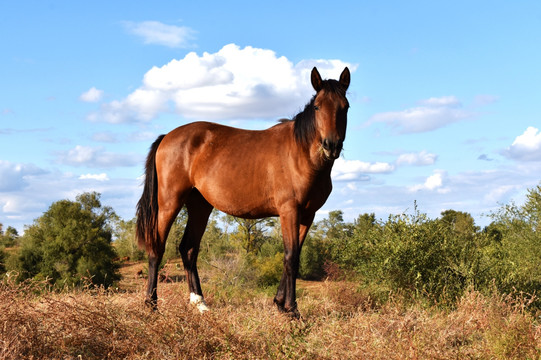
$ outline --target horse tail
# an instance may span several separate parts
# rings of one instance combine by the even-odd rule
[[[142,195],[137,204],[136,215],[137,219],[136,224],[136,235],[138,242],[139,248],[145,248],[150,255],[157,255],[159,246],[159,238],[157,222],[158,216],[158,189],[157,174],[155,160],[157,150],[165,135],[160,135],[152,145],[146,160],[144,187]]]

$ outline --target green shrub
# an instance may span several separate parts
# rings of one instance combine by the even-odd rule
[[[48,210],[30,226],[26,230],[21,240],[21,248],[15,263],[19,276],[19,280],[30,278],[47,279],[53,284],[60,286],[68,286],[85,284],[89,281],[94,284],[108,286],[118,279],[117,268],[112,260],[117,256],[111,242],[112,236],[111,220],[116,217],[111,209],[107,207],[102,207],[97,193],[85,193],[78,196],[76,201],[63,200],[53,203]]]
[[[257,282],[260,287],[267,287],[277,285],[280,281],[282,275],[283,269],[283,253],[276,253],[272,256],[268,257],[262,257],[258,258],[254,265],[257,273]]]

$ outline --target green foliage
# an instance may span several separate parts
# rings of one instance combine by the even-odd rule
[[[330,219],[323,222],[331,236],[327,236],[329,260],[345,270],[354,270],[366,286],[409,294],[414,297],[425,297],[437,302],[452,302],[464,292],[468,287],[486,283],[487,264],[484,259],[482,250],[486,242],[486,237],[477,236],[478,229],[474,224],[473,218],[468,214],[451,210],[443,212],[441,219],[432,220],[415,209],[414,214],[391,215],[385,222],[377,222],[374,214],[362,214],[351,224],[345,224],[337,214],[330,214]]]
[[[217,210],[213,210],[201,242],[200,253],[199,258],[205,261],[209,261],[213,259],[223,257],[238,251],[230,241],[228,233],[221,228],[218,223],[219,212]]]
[[[490,256],[498,260],[491,270],[491,276],[495,279],[495,283],[498,288],[505,292],[521,291],[532,294],[537,293],[538,297],[541,290],[541,244],[541,185],[528,191],[525,204],[520,207],[513,203],[501,207],[498,212],[492,214],[493,222],[487,230],[487,236],[494,240],[490,251]]]
[[[257,271],[257,279],[258,285],[262,287],[266,287],[275,285],[279,283],[282,275],[283,269],[283,254],[277,251],[273,256],[263,257],[259,257],[255,263],[255,267]]]
[[[453,210],[443,211],[439,219],[430,219],[415,208],[414,214],[391,215],[386,221],[376,221],[374,214],[362,214],[352,224],[344,223],[341,211],[330,212],[329,217],[315,224],[313,234],[323,246],[317,253],[344,270],[353,270],[366,286],[400,293],[417,298],[422,297],[438,303],[452,304],[470,287],[488,294],[495,290],[505,293],[519,293],[540,294],[541,284],[541,186],[528,191],[525,204],[521,206],[513,204],[503,206],[499,211],[492,215],[493,222],[482,231],[476,226],[470,214]]]
[[[179,247],[186,225],[188,216],[186,207],[183,207],[177,216],[171,228],[169,233],[163,260],[164,263],[168,260],[177,258],[180,256]]]
[[[260,249],[262,245],[267,239],[265,232],[265,225],[272,225],[274,220],[265,218],[261,219],[247,219],[239,218],[228,215],[223,219],[231,225],[236,225],[235,231],[231,234],[230,241],[231,241],[239,245],[248,253],[257,253]]]
[[[303,279],[312,280],[321,280],[325,275],[324,266],[326,258],[326,248],[324,243],[320,237],[315,237],[307,236],[303,245],[300,258],[299,276]]]
[[[3,247],[0,247],[0,275],[4,274],[6,271],[6,261],[7,257]]]
[[[16,229],[10,226],[9,225],[5,231],[3,231],[3,226],[0,222],[0,246],[6,247],[10,247],[15,246],[19,237],[18,233]]]
[[[145,250],[139,248],[135,238],[136,220],[134,217],[134,219],[127,221],[119,219],[115,224],[115,229],[114,231],[115,239],[114,243],[115,249],[119,257],[123,258],[128,256],[131,260],[138,261],[144,259],[146,254]]]
[[[27,278],[47,279],[55,285],[64,286],[80,285],[89,281],[93,284],[108,286],[118,279],[117,269],[113,262],[116,255],[111,243],[112,235],[111,222],[116,216],[111,208],[102,206],[99,199],[100,195],[96,193],[84,193],[76,197],[76,201],[63,200],[53,203],[47,211],[30,226],[26,230],[21,240],[21,248],[18,255],[17,268],[20,280]]]
[[[404,214],[390,217],[386,222],[381,225],[379,238],[373,238],[366,251],[368,263],[359,267],[365,277],[373,281],[380,279],[392,290],[405,290],[415,297],[422,296],[438,302],[454,302],[470,286],[475,286],[482,278],[482,252],[478,251],[481,246],[477,239],[473,228],[456,227],[448,221],[448,217],[455,216],[450,213],[443,213],[443,220],[430,220],[425,215],[416,211],[413,215]]]

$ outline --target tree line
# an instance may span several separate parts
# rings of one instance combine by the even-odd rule
[[[541,185],[528,190],[525,203],[504,205],[490,215],[492,222],[482,229],[476,225],[472,216],[464,211],[446,210],[437,219],[431,219],[414,205],[413,211],[378,220],[373,214],[361,214],[352,222],[344,222],[342,210],[330,211],[327,217],[312,226],[301,253],[300,277],[306,279],[329,279],[355,281],[376,299],[383,301],[392,293],[433,303],[452,305],[469,287],[484,292],[492,292],[535,295],[541,288]],[[111,207],[102,206],[99,193],[82,193],[73,201],[65,200],[57,201],[20,236],[11,226],[4,230],[0,224],[0,272],[6,276],[16,276],[19,282],[28,279],[45,280],[55,287],[78,286],[88,284],[111,286],[119,280],[118,258],[128,257],[132,260],[144,260],[146,255],[135,243],[135,219],[125,220],[117,216]],[[283,251],[279,221],[273,218],[254,220],[238,219],[215,211],[211,216],[201,246],[199,264],[220,267],[226,263],[235,263],[235,278],[246,285],[263,288],[276,286],[282,274]],[[163,262],[180,262],[178,248],[187,220],[187,213],[183,209],[172,226]]]

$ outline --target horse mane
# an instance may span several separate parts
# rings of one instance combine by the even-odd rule
[[[304,110],[300,112],[291,119],[294,123],[294,136],[296,141],[303,146],[308,147],[312,142],[316,134],[315,113],[315,108],[314,104],[317,94],[317,92],[311,99],[307,105],[306,103]],[[333,80],[332,79],[323,81],[321,90],[324,90],[329,93],[345,97],[346,91],[339,81]]]

